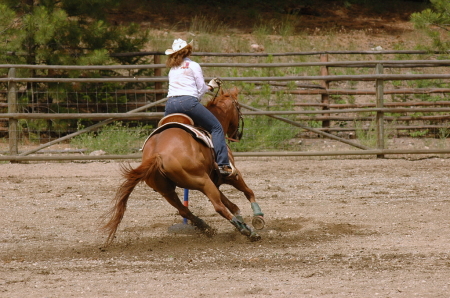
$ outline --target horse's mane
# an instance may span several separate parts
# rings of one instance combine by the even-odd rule
[[[231,89],[226,91],[226,93],[221,87],[220,90],[220,94],[212,100],[207,103],[206,107],[211,107],[216,105],[220,102],[222,101],[229,96],[230,96],[236,100],[237,100],[237,96],[239,92],[239,90],[235,87],[234,87]]]

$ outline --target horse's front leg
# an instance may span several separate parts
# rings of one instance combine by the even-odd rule
[[[219,190],[221,197],[221,201],[234,216],[231,221],[232,224],[243,234],[247,236],[248,236],[251,241],[257,241],[261,239],[261,237],[250,227],[246,224],[241,214],[239,207],[235,204],[233,203]]]
[[[238,230],[242,234],[248,237],[252,241],[257,241],[261,239],[261,238],[251,227],[246,224],[240,215],[239,208],[233,203],[218,189],[214,183],[211,180],[206,182],[204,187],[201,191],[209,198],[215,209],[219,214],[230,221]]]
[[[243,192],[246,197],[251,204],[251,207],[253,211],[253,215],[252,224],[256,229],[261,229],[265,227],[264,214],[259,205],[256,201],[254,193],[247,185],[242,177],[240,171],[236,168],[237,175],[226,180],[226,183],[231,185],[241,192]]]
[[[221,196],[221,200],[222,202],[225,206],[233,215],[239,219],[239,220],[244,221],[242,217],[241,212],[238,206],[232,202],[219,190]]]

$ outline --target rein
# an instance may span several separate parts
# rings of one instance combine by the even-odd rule
[[[238,116],[239,118],[237,127],[233,134],[233,136],[236,136],[236,139],[228,137],[225,138],[228,140],[234,142],[239,142],[243,135],[244,126],[244,122],[243,115],[240,109],[240,106],[237,100],[233,98],[232,97],[233,104],[236,109],[238,113]],[[213,102],[216,100],[218,93],[221,87],[219,87],[212,101]]]
[[[238,112],[238,118],[239,116],[238,124],[236,130],[236,131],[232,134],[236,136],[236,139],[228,138],[230,141],[237,142],[241,139],[243,135],[244,125],[243,115],[241,111],[239,103],[238,104],[237,100],[233,99],[233,103]]]

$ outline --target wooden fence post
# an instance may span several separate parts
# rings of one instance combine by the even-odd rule
[[[326,105],[321,109],[325,110],[328,110],[330,102],[328,93],[324,93],[326,94],[321,94],[321,103]],[[321,75],[323,76],[327,76],[329,75],[328,68],[327,66],[322,66],[321,69]],[[320,62],[328,62],[328,54],[321,54],[320,57]],[[322,121],[322,128],[329,128],[330,126],[330,120],[326,120]],[[329,87],[329,82],[325,80],[321,82],[321,84],[327,91]],[[325,114],[322,116],[330,116],[330,114]]]
[[[381,111],[376,113],[376,121],[377,143],[377,149],[384,149],[385,146],[384,141],[384,112]],[[376,108],[384,108],[384,80],[376,80]],[[376,74],[383,74],[383,64],[376,64]],[[376,158],[384,158],[384,154],[378,154]]]
[[[155,68],[154,72],[154,76],[157,77],[163,76],[162,75],[162,69],[160,68]],[[161,62],[161,56],[156,54],[154,56],[154,64],[160,64]],[[162,82],[155,82],[155,89],[158,90],[162,89]],[[156,93],[155,96],[156,101],[160,100],[160,99],[164,98],[163,94],[159,93]]]
[[[9,121],[8,134],[9,132],[9,151],[10,155],[18,155],[18,120],[10,118]],[[8,102],[8,113],[18,113],[17,102],[17,86],[16,82],[9,82],[8,87],[8,96],[7,94]],[[8,72],[8,78],[16,78],[16,68],[10,68]]]

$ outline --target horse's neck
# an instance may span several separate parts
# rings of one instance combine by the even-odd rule
[[[230,121],[229,120],[227,116],[227,111],[224,110],[223,107],[217,105],[213,105],[213,106],[208,107],[208,109],[218,120],[220,122],[223,129],[225,133],[228,131]]]

